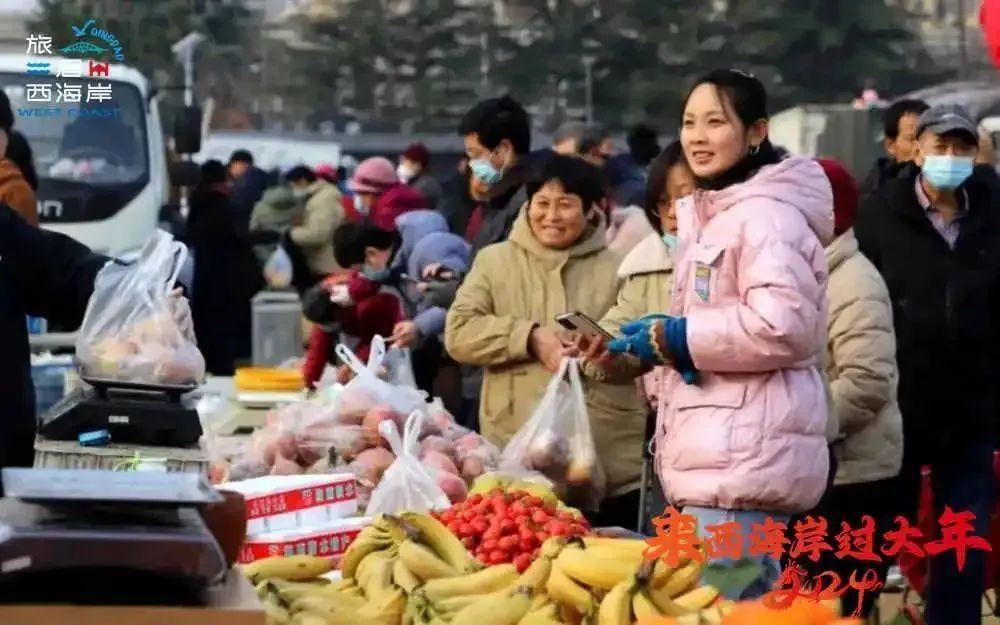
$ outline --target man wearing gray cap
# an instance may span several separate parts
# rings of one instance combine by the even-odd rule
[[[863,201],[854,227],[861,250],[878,267],[890,291],[897,342],[899,378],[898,396],[904,423],[904,462],[899,478],[900,510],[914,525],[920,486],[920,466],[931,465],[936,519],[969,512],[976,516],[971,522],[975,535],[985,537],[995,493],[992,463],[1000,393],[1000,209],[982,180],[972,175],[978,142],[977,126],[962,107],[952,105],[931,107],[918,119],[916,165]],[[969,625],[981,623],[980,604],[986,563],[985,552],[971,547],[960,569],[953,549],[940,554],[931,546],[931,570],[927,601],[927,624]]]

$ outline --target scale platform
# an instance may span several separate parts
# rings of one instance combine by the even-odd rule
[[[88,605],[194,605],[206,603],[205,590],[225,574],[226,563],[217,543],[202,519],[198,509],[221,498],[201,476],[191,474],[3,469],[3,480],[6,496],[0,503],[0,603],[68,603]]]
[[[75,390],[53,406],[40,418],[39,433],[49,440],[77,441],[80,434],[107,429],[113,443],[174,447],[187,447],[197,443],[203,433],[197,411],[192,407],[185,406],[182,399],[185,394],[195,390],[194,386],[153,385],[84,378],[89,386]]]

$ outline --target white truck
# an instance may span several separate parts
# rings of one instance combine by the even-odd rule
[[[56,76],[65,58],[55,56],[35,57],[4,53],[0,58],[0,86],[9,98],[15,118],[14,129],[25,135],[33,150],[39,181],[37,195],[39,216],[43,227],[69,235],[101,253],[119,255],[138,250],[157,226],[161,209],[168,199],[169,185],[163,133],[156,99],[143,75],[138,70],[122,64],[110,63],[108,76],[87,76],[88,60],[83,60],[84,74],[79,79]],[[86,102],[88,84],[112,84],[111,101]],[[51,102],[29,101],[29,85],[50,85]],[[79,85],[82,98],[80,103],[57,101],[63,85]],[[49,75],[31,75],[25,72],[29,62],[49,62]]]

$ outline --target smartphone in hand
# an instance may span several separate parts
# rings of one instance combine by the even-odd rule
[[[556,322],[561,326],[569,330],[578,332],[585,335],[594,336],[601,336],[608,340],[614,340],[614,336],[599,326],[597,322],[582,313],[576,312],[572,312],[559,315],[555,318]]]

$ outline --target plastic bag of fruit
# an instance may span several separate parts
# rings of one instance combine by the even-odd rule
[[[515,471],[522,469],[540,472],[554,483],[561,497],[566,503],[590,510],[596,510],[604,496],[606,488],[605,475],[598,459],[591,431],[583,385],[576,359],[568,358],[562,361],[559,369],[549,382],[546,391],[527,422],[518,431],[503,450],[500,465],[501,471]]]
[[[99,272],[76,342],[76,352],[83,374],[89,377],[136,383],[182,385],[199,383],[205,376],[205,362],[197,347],[190,310],[187,300],[174,292],[175,284],[187,257],[187,248],[164,231],[157,230],[146,242],[135,264],[127,265],[117,261],[109,263]]]
[[[380,423],[380,430],[388,442],[396,458],[382,476],[381,480],[372,493],[366,512],[370,516],[381,514],[394,514],[404,511],[424,512],[447,509],[450,504],[449,498],[441,488],[428,468],[424,466],[419,457],[420,447],[418,440],[424,418],[422,412],[414,411],[407,419],[401,438],[394,422],[388,420]]]
[[[381,404],[390,406],[397,413],[406,414],[427,408],[424,394],[413,387],[393,385],[380,378],[387,351],[383,337],[377,336],[372,341],[368,364],[364,363],[348,348],[344,344],[337,345],[336,352],[353,373],[353,377],[336,396],[336,411],[342,421],[360,423],[371,408]]]

